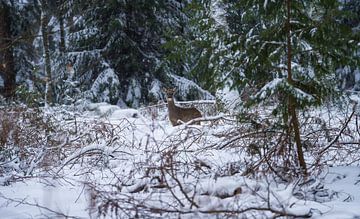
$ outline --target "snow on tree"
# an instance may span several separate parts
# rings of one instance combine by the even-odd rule
[[[202,19],[204,23],[208,25],[208,32],[204,31],[203,42],[211,42],[211,48],[212,54],[209,58],[211,65],[214,69],[210,75],[222,84],[230,84],[233,89],[238,89],[243,92],[253,89],[253,94],[244,102],[244,106],[250,106],[269,103],[275,100],[279,102],[273,110],[274,114],[280,115],[280,123],[293,130],[294,140],[297,146],[295,150],[298,154],[300,165],[306,173],[306,167],[303,158],[299,127],[296,110],[305,108],[309,106],[319,105],[337,96],[337,89],[336,70],[344,66],[355,66],[359,63],[354,54],[358,51],[357,38],[358,33],[353,31],[350,26],[343,22],[347,15],[342,9],[342,3],[337,1],[318,1],[306,2],[294,0],[280,1],[250,1],[246,0],[240,1],[224,0],[221,5],[216,1],[219,13],[212,13],[207,19]],[[216,22],[220,14],[225,14],[226,22]],[[223,9],[226,13],[221,12]]]
[[[119,91],[120,83],[118,78],[114,71],[110,68],[106,68],[106,69],[102,71],[98,77],[96,79],[91,88],[91,94],[92,92],[94,102],[106,102],[114,104],[116,104],[119,98]]]

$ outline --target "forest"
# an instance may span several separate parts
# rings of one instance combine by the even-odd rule
[[[360,0],[106,0],[0,0],[0,217],[11,218],[284,218],[360,218]]]

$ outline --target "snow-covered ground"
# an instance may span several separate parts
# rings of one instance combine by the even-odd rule
[[[221,116],[210,117],[200,125],[184,125],[172,127],[168,121],[165,108],[123,109],[105,104],[93,104],[85,106],[83,111],[76,114],[76,121],[61,114],[61,111],[49,110],[47,114],[54,114],[63,129],[76,130],[75,134],[60,137],[59,161],[53,161],[52,165],[40,166],[27,175],[14,171],[0,176],[0,218],[134,218],[222,218],[226,217],[245,218],[265,218],[277,216],[324,218],[360,218],[360,168],[357,161],[349,165],[334,165],[338,162],[327,161],[328,166],[323,168],[319,174],[315,175],[317,168],[312,168],[314,174],[302,179],[286,182],[272,174],[260,173],[260,168],[247,175],[249,165],[255,163],[257,154],[248,153],[246,148],[233,144],[242,133],[234,131],[239,124],[232,118]],[[310,156],[310,162],[315,158]]]

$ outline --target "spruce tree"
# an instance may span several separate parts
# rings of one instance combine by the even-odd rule
[[[310,1],[293,0],[279,1],[255,0],[257,1],[243,0],[236,1],[230,0],[224,0],[224,7],[226,11],[228,32],[224,32],[221,38],[222,44],[215,44],[214,51],[222,51],[217,62],[212,64],[219,66],[218,71],[214,71],[215,76],[221,80],[231,79],[235,88],[253,87],[256,92],[245,102],[244,106],[252,106],[258,104],[264,104],[277,100],[273,113],[281,116],[281,123],[288,132],[289,137],[294,140],[296,146],[292,151],[297,152],[297,161],[303,173],[307,172],[306,163],[302,151],[299,123],[297,112],[310,106],[321,105],[337,96],[336,70],[344,66],[357,66],[359,61],[355,54],[359,47],[358,32],[354,31],[343,21],[350,15],[343,10],[342,2],[335,0],[324,1],[320,0]]]
[[[174,72],[179,75],[193,80],[202,87],[214,93],[221,83],[218,79],[219,67],[218,63],[220,62],[219,58],[224,52],[222,47],[220,46],[227,42],[224,42],[227,30],[223,23],[219,20],[223,19],[216,10],[221,9],[221,3],[215,5],[213,1],[203,0],[193,0],[184,5],[182,9],[182,14],[183,20],[177,28],[172,28],[171,34],[169,34],[169,38],[164,46],[165,50],[165,59],[170,72]]]
[[[162,45],[165,40],[165,31],[170,29],[170,26],[177,22],[173,18],[181,4],[178,0],[169,2],[153,0],[115,1],[91,1],[77,0],[68,5],[71,9],[73,16],[78,18],[69,32],[68,37],[69,44],[67,57],[74,63],[74,68],[80,84],[80,89],[90,91],[89,94],[94,101],[109,101],[95,96],[106,93],[110,94],[111,103],[115,103],[122,98],[129,106],[136,107],[147,102],[150,97],[150,91],[155,81],[166,81],[166,76],[162,59],[163,53]],[[106,90],[110,80],[113,85],[118,84],[117,89]],[[99,86],[103,81],[105,86]],[[97,85],[92,86],[95,80]],[[114,74],[104,74],[107,73],[111,72]]]

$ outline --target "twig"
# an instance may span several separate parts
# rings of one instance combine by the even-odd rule
[[[49,212],[53,213],[58,216],[64,218],[78,219],[82,219],[84,217],[82,217],[67,215],[61,212],[56,211],[44,206],[40,205],[37,203],[31,203],[26,201],[25,202],[26,198],[22,199],[14,199],[7,197],[0,193],[0,198],[2,198],[8,201],[15,203],[17,203],[17,206],[22,205],[26,205],[36,207],[40,209],[43,209]]]
[[[325,148],[321,150],[318,154],[320,156],[327,150],[331,147],[332,147],[332,145],[336,143],[348,125],[349,123],[356,111],[356,108],[357,104],[354,104],[352,113],[351,114],[339,132],[336,136]]]
[[[185,191],[181,183],[177,177],[175,175],[174,171],[173,162],[171,163],[171,168],[169,172],[171,172],[171,176],[175,181],[178,185],[180,190],[185,197],[191,204],[191,206],[196,206],[194,207],[198,208],[200,207],[193,201],[194,200],[190,198]],[[171,157],[171,162],[172,160],[173,161],[173,157]]]
[[[183,124],[188,125],[189,125],[193,124],[197,122],[206,122],[210,121],[210,122],[212,121],[225,120],[233,122],[237,122],[236,121],[235,119],[226,118],[229,117],[234,116],[229,114],[227,115],[222,115],[206,117],[202,117],[193,119]]]
[[[277,215],[278,216],[282,216],[294,218],[309,218],[312,216],[312,212],[310,210],[308,213],[304,214],[295,214],[288,212],[279,210],[269,207],[250,207],[240,210],[207,210],[207,211],[195,209],[194,211],[190,210],[176,210],[160,208],[153,207],[149,207],[145,205],[137,205],[137,207],[148,208],[151,212],[156,213],[168,213],[189,214],[199,213],[206,214],[223,214],[221,213],[228,214],[242,214],[251,211],[261,211],[270,212]]]

